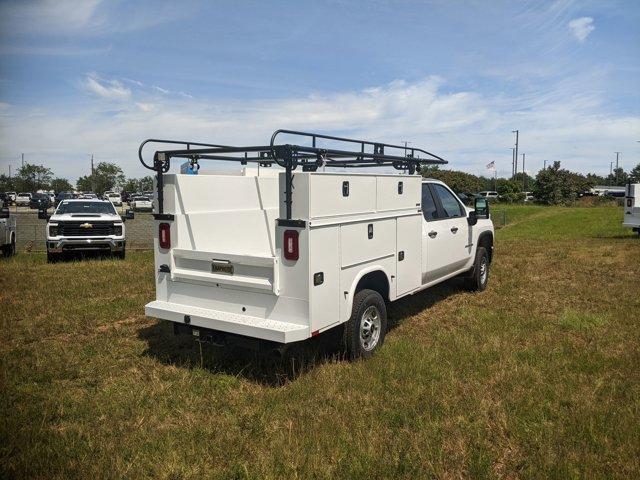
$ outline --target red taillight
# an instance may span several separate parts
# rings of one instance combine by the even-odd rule
[[[284,233],[284,259],[289,260],[297,261],[299,257],[299,236],[298,231],[294,230],[286,230]]]
[[[167,223],[159,223],[159,244],[160,248],[165,249],[171,249],[170,229],[170,225]]]

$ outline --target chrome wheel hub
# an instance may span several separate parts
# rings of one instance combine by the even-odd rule
[[[483,257],[480,264],[480,280],[483,285],[486,282],[488,273],[488,265],[486,257]]]
[[[360,325],[360,343],[362,348],[366,351],[371,351],[376,347],[380,339],[381,323],[380,313],[377,307],[371,304],[364,312],[361,318]]]

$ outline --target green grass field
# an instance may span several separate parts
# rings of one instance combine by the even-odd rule
[[[0,344],[0,477],[5,478],[366,478],[640,478],[640,239],[621,227],[621,210],[613,207],[573,208],[509,207],[511,223],[497,232],[497,248],[488,290],[479,294],[467,293],[454,281],[393,304],[390,310],[394,325],[381,352],[371,360],[349,363],[315,348],[280,363],[259,361],[250,355],[200,345],[172,335],[171,326],[145,317],[142,306],[154,296],[152,252],[131,252],[126,261],[94,260],[47,265],[44,254],[22,254],[0,264],[0,309],[3,329]]]

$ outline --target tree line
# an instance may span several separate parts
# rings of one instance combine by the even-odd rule
[[[596,185],[624,185],[631,177],[640,183],[640,163],[629,172],[619,167],[606,177],[591,173],[585,174],[574,172],[561,168],[560,162],[556,162],[539,171],[534,178],[520,171],[512,179],[500,178],[495,179],[483,176],[478,176],[461,171],[441,169],[437,166],[422,167],[421,173],[425,177],[441,180],[451,187],[454,191],[475,193],[481,191],[495,191],[507,202],[523,201],[525,197],[525,192],[532,192],[536,200],[541,203],[556,205],[575,201],[580,195]]]
[[[153,190],[153,178],[149,176],[127,179],[119,166],[108,162],[100,162],[95,166],[93,174],[82,176],[77,180],[75,187],[67,179],[55,177],[51,169],[45,166],[26,163],[18,170],[16,175],[10,177],[4,174],[0,174],[0,192],[12,191],[21,192],[34,192],[40,190],[52,190],[57,193],[65,191],[72,191],[93,192],[100,196],[105,192],[116,189],[126,192],[140,192]]]
[[[619,167],[606,177],[590,173],[585,175],[561,168],[559,161],[539,171],[535,178],[520,172],[511,179],[501,178],[495,179],[455,170],[445,170],[435,166],[422,167],[422,176],[438,179],[444,182],[457,192],[469,192],[473,193],[485,190],[495,190],[504,200],[513,202],[522,201],[526,191],[531,191],[538,202],[549,204],[559,204],[572,202],[584,192],[596,185],[624,185],[631,176],[640,182],[640,163],[629,172]],[[153,190],[153,178],[149,176],[127,179],[119,166],[108,162],[100,162],[95,166],[93,174],[80,177],[76,183],[75,190],[84,192],[92,191],[98,195],[117,188],[125,192],[140,192]],[[0,191],[33,192],[40,190],[52,190],[57,193],[74,190],[74,186],[67,179],[54,177],[52,170],[44,166],[27,163],[20,168],[15,176],[0,175]]]

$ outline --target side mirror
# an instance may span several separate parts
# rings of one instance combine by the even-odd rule
[[[477,214],[475,210],[471,211],[470,211],[467,218],[468,225],[473,226],[477,224],[478,219]]]
[[[475,199],[474,206],[476,218],[483,218],[488,219],[490,215],[488,199],[483,197],[481,199],[480,197]]]
[[[10,212],[8,207],[2,207],[0,210],[0,218],[9,218],[10,214]]]
[[[46,210],[39,210],[38,213],[38,219],[45,220],[49,221],[48,220],[50,219],[50,215],[47,214]]]

